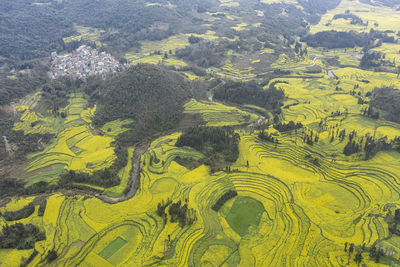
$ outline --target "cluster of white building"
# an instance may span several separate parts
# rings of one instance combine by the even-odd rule
[[[49,74],[50,78],[55,78],[67,76],[75,78],[83,79],[89,76],[96,75],[105,75],[105,74],[122,70],[123,66],[109,54],[105,52],[99,53],[97,50],[85,45],[82,45],[75,51],[71,54],[63,55],[59,55],[55,52],[51,53],[51,69]]]

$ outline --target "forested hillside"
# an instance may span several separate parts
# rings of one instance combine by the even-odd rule
[[[97,104],[97,110],[94,120],[94,124],[100,128],[106,123],[118,119],[129,119],[133,120],[130,131],[124,133],[125,143],[134,143],[157,132],[169,130],[176,126],[182,117],[184,104],[192,95],[190,84],[177,74],[169,72],[152,65],[143,64],[135,66],[106,80],[89,80],[85,88],[85,92],[90,96],[92,102]]]
[[[385,111],[384,118],[396,122],[400,122],[400,94],[399,90],[389,87],[383,88],[375,88],[372,94],[372,99],[370,105],[378,109]]]
[[[97,1],[87,0],[79,1],[75,0],[63,1],[48,0],[38,3],[34,0],[18,0],[3,2],[0,11],[1,20],[0,29],[2,36],[0,43],[0,50],[1,62],[15,63],[40,57],[47,57],[50,51],[62,51],[69,48],[72,44],[65,43],[63,38],[76,34],[75,25],[107,30],[100,38],[102,42],[110,44],[113,51],[124,51],[131,47],[139,46],[139,40],[158,40],[169,36],[182,29],[182,19],[186,20],[189,25],[191,18],[190,11],[196,7],[200,10],[205,10],[213,5],[214,1],[199,1],[195,3],[189,3],[185,1],[171,1],[154,5],[147,5],[144,0],[124,1],[119,0],[111,1]]]

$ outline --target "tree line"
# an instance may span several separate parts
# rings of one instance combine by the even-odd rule
[[[35,206],[31,203],[16,211],[6,211],[2,214],[0,214],[6,221],[16,221],[21,219],[26,218],[33,214],[35,210]]]
[[[212,170],[220,170],[224,168],[237,160],[239,154],[239,150],[238,146],[240,138],[239,134],[229,127],[193,127],[185,130],[183,134],[178,139],[175,145],[178,147],[189,146],[199,151],[205,155],[207,159],[205,162],[210,165]]]
[[[192,225],[196,219],[196,213],[194,209],[190,209],[188,206],[188,200],[186,200],[183,204],[181,200],[179,200],[175,203],[169,199],[165,202],[163,201],[159,203],[158,202],[156,214],[164,219],[164,223],[168,223],[168,220],[166,211],[168,207],[168,211],[170,218],[170,222],[173,223],[178,222],[179,224],[182,228],[187,225]]]
[[[292,121],[287,122],[289,123],[285,123],[279,122],[275,124],[274,123],[274,128],[280,132],[286,132],[296,130],[303,128],[303,127],[302,123],[298,122],[299,123],[295,123]]]
[[[376,40],[381,40],[380,43],[385,42],[393,43],[395,40],[394,38],[383,32],[372,30],[368,33],[359,33],[354,31],[346,32],[337,31],[333,30],[329,31],[322,31],[315,34],[309,34],[301,38],[301,42],[306,42],[308,46],[315,47],[324,47],[329,49],[346,48],[353,48],[357,46],[362,47],[367,47],[371,48],[377,46]]]
[[[281,110],[282,102],[285,96],[283,91],[275,87],[276,83],[272,83],[269,88],[270,89],[265,90],[262,86],[258,84],[254,81],[247,82],[243,82],[227,81],[224,85],[216,89],[214,94],[214,98],[218,100],[223,101],[239,104],[239,105],[250,104],[258,106],[264,108],[278,114],[282,111]]]
[[[25,225],[21,223],[17,223],[12,225],[5,225],[2,230],[0,234],[0,249],[30,249],[34,248],[34,244],[38,241],[45,240],[45,233],[40,231],[38,227],[37,227],[32,224],[27,224]]]
[[[392,87],[384,87],[382,88],[375,88],[372,93],[371,97],[370,106],[377,109],[385,111],[385,114],[382,116],[387,120],[393,121],[400,123],[400,91]]]
[[[368,134],[363,137],[356,139],[357,135],[357,131],[352,131],[348,136],[348,141],[344,148],[343,153],[347,156],[364,151],[366,161],[367,160],[373,158],[378,152],[383,151],[390,151],[392,150],[400,152],[400,137],[396,137],[389,141],[387,137],[377,138]],[[338,137],[343,141],[346,136],[344,129]]]
[[[212,207],[213,210],[217,212],[218,212],[223,205],[229,200],[237,196],[237,191],[235,190],[230,190],[228,191],[222,195]]]
[[[368,21],[365,25],[362,19],[358,16],[354,14],[350,13],[350,12],[348,9],[345,13],[339,14],[335,14],[333,18],[333,20],[341,19],[350,20],[352,25],[357,25],[366,26],[368,25]]]

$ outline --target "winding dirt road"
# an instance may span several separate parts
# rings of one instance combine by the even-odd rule
[[[143,155],[148,149],[150,145],[144,145],[146,146],[141,146],[136,149],[135,150],[134,154],[133,165],[131,173],[131,183],[129,192],[124,196],[119,198],[113,198],[103,194],[97,194],[96,197],[97,197],[105,202],[110,203],[116,203],[120,202],[125,201],[133,197],[139,185],[140,181],[140,174],[141,158]]]

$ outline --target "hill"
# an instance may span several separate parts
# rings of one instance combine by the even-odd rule
[[[97,111],[94,117],[94,125],[99,128],[108,122],[119,119],[121,120],[130,119],[134,122],[130,125],[131,129],[123,135],[130,143],[134,143],[148,136],[174,128],[182,118],[183,112],[183,105],[192,95],[190,84],[181,75],[167,71],[153,65],[145,64],[140,64],[130,68],[124,72],[116,74],[105,81],[101,80],[96,80],[88,81],[85,91],[90,97],[92,102],[97,104]]]

